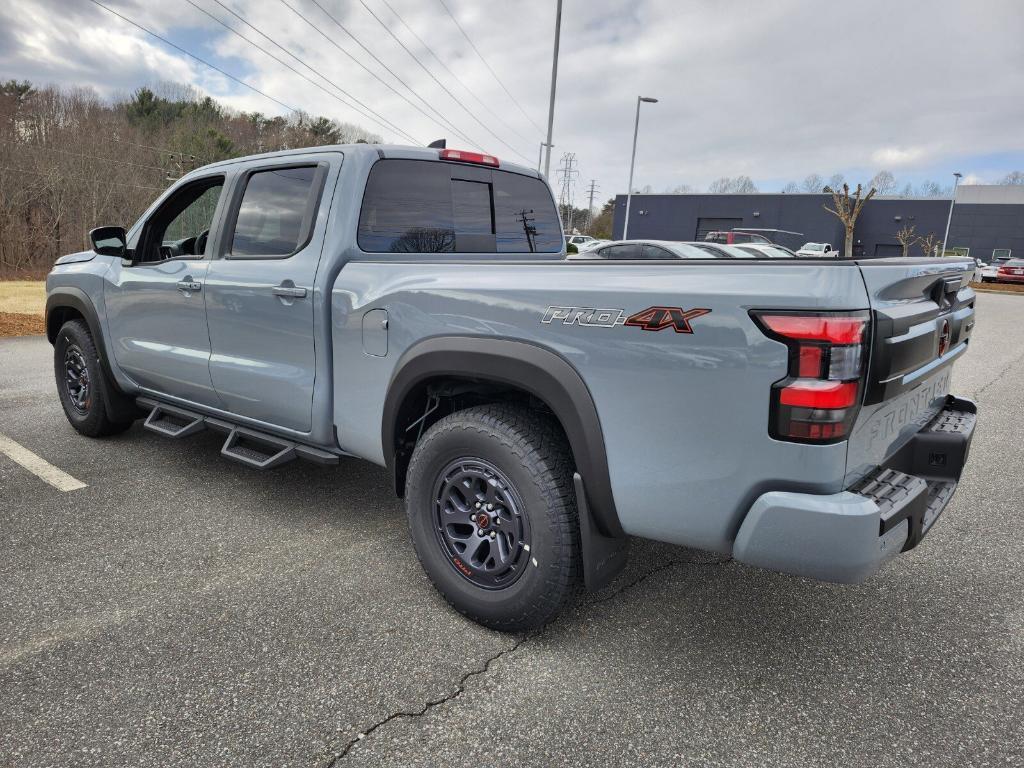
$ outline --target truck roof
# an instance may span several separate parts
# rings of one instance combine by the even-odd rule
[[[195,170],[206,170],[256,160],[292,156],[299,156],[316,152],[328,152],[335,151],[351,154],[355,153],[376,154],[382,158],[393,158],[431,160],[441,162],[458,162],[448,160],[442,161],[439,156],[440,150],[435,148],[400,145],[356,143],[348,144],[313,146],[262,153],[228,159],[205,165]],[[499,170],[505,170],[539,178],[540,176],[535,169],[507,161],[496,155],[491,155],[499,159]]]

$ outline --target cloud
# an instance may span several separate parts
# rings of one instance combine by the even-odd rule
[[[899,182],[948,177],[957,168],[979,167],[971,158],[998,155],[1004,165],[984,172],[995,178],[1024,165],[1024,101],[1007,95],[1024,93],[1024,49],[1017,38],[1024,23],[1024,6],[1017,0],[989,0],[980,6],[949,0],[924,4],[863,0],[855,6],[806,0],[727,0],[680,3],[676,0],[593,0],[568,4],[564,11],[552,169],[563,152],[575,152],[580,173],[577,199],[592,178],[606,197],[626,187],[637,94],[661,100],[642,109],[635,184],[661,189],[687,184],[701,189],[718,176],[748,174],[765,189],[814,173],[866,180],[883,167],[895,171]],[[448,4],[515,100],[496,82],[436,0],[391,0],[387,2],[459,79],[452,78],[381,0],[363,0],[455,95],[448,94],[380,26],[358,0],[318,0],[349,32],[340,29],[309,0],[286,0],[312,22],[312,27],[278,1],[222,0],[252,24],[422,144],[444,136],[454,146],[478,145],[504,159],[534,165],[546,127],[554,9],[549,0],[521,0],[500,3],[448,0]],[[85,0],[20,0],[0,6],[0,70],[10,77],[93,87],[108,96],[161,80],[186,80],[237,108],[280,115],[284,108],[166,47]],[[183,2],[154,3],[143,0],[105,0],[118,10],[288,105],[363,125],[391,140],[406,141],[287,69]],[[209,0],[196,2],[328,89],[321,79]],[[375,62],[349,33],[381,59]]]
[[[893,170],[920,165],[931,155],[924,147],[893,147],[879,148],[871,154],[871,160],[874,165],[882,169]]]

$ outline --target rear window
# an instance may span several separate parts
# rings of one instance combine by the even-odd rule
[[[359,219],[358,242],[363,251],[377,253],[440,253],[447,252],[550,253],[562,251],[563,238],[557,214],[548,187],[539,179],[505,171],[451,163],[386,158],[374,164],[365,189]]]

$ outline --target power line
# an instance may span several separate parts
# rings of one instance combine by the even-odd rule
[[[42,177],[48,176],[49,174],[34,170],[16,168],[5,166],[0,166],[0,170],[4,170],[19,173],[25,173]],[[61,180],[69,180],[87,182],[98,184],[108,184],[107,180],[93,179],[87,179],[82,177],[68,176],[64,174],[60,174]],[[154,190],[162,192],[167,188],[153,186],[117,183],[116,187],[124,187]],[[58,173],[55,168],[53,173]]]
[[[462,79],[458,74],[451,69],[415,31],[391,5],[387,0],[381,0],[384,6],[388,8],[397,18],[402,25],[448,74],[457,81],[474,98],[476,102],[504,127],[522,141],[527,142],[533,141],[522,135],[493,110],[488,107]]]
[[[437,0],[441,5],[477,55],[494,78],[512,101],[526,118],[538,131],[542,131],[541,127],[534,122],[504,84],[473,42],[447,5],[444,0]]]
[[[576,167],[576,157],[574,153],[564,153],[561,159],[562,164],[555,173],[561,178],[561,189],[559,197],[559,205],[564,212],[564,227],[566,232],[571,232],[572,228],[573,207],[573,190],[575,183],[575,178],[580,174]]]
[[[335,84],[328,78],[307,64],[250,23],[219,0],[213,1],[296,60],[323,79],[358,105],[351,104],[339,96],[329,91],[321,85],[277,57],[255,42],[244,36],[236,30],[191,0],[185,1],[235,35],[324,92],[386,130],[392,130],[415,144],[421,143],[393,123],[387,120],[349,93]]]
[[[437,125],[456,134],[473,146],[482,150],[483,148],[459,130],[439,112],[420,97],[400,78],[377,57],[343,25],[339,22],[315,0],[311,0],[330,20],[344,32],[393,77],[437,115],[440,120],[430,115],[416,104],[343,48],[329,36],[321,30],[299,11],[285,0],[279,1],[289,9],[323,37],[332,45],[399,97]]]
[[[364,0],[358,0],[363,7],[374,19],[402,48],[434,81],[446,93],[482,128],[494,137],[497,141],[528,162],[528,158],[506,142],[487,126],[450,90],[424,64],[417,55],[404,44],[401,40],[377,15],[367,4]]]
[[[158,152],[163,152],[171,154],[182,154],[182,151],[167,148],[157,147],[150,145],[142,144],[111,136],[106,136],[107,139],[120,143],[128,144],[132,146],[154,150]],[[205,160],[209,159],[198,155],[196,157],[201,160]]]
[[[175,44],[156,33],[96,0],[88,0],[91,2],[173,48],[249,89],[292,112],[299,111],[241,79],[234,76],[217,66]]]
[[[166,172],[165,168],[161,167],[135,163],[129,161],[69,151],[38,145],[10,142],[4,142],[4,144],[14,147],[22,147],[39,150],[46,153],[57,153],[91,159],[100,160],[115,164],[155,170],[162,172]]]

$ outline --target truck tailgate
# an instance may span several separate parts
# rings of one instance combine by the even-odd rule
[[[975,294],[969,285],[975,264],[959,259],[900,259],[859,261],[872,312],[872,326],[867,377],[863,405],[851,433],[848,450],[846,484],[853,484],[894,454],[918,431],[939,412],[949,391],[952,363],[966,351],[975,320]]]

